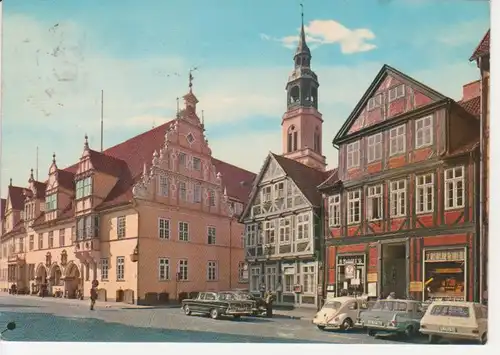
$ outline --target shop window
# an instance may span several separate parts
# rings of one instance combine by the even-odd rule
[[[337,257],[336,278],[337,282],[336,289],[337,295],[348,294],[346,295],[365,294],[365,254],[360,254],[358,255],[340,255]]]
[[[424,299],[465,300],[466,281],[465,274],[465,248],[449,250],[425,250],[424,268],[425,282]]]

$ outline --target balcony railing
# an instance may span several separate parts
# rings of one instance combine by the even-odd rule
[[[99,239],[95,238],[91,238],[93,239],[76,240],[73,244],[75,249],[74,248],[75,253],[95,252],[100,250],[100,243]]]

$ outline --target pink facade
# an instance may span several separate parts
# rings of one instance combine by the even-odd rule
[[[235,288],[247,288],[244,271],[243,226],[237,221],[255,175],[249,172],[213,158],[204,133],[204,126],[196,114],[197,97],[191,92],[185,96],[185,106],[176,119],[101,152],[93,151],[85,139],[82,155],[77,164],[63,170],[58,168],[54,154],[47,181],[42,183],[30,178],[27,188],[11,186],[2,212],[4,229],[1,237],[0,256],[0,289],[7,290],[13,283],[24,293],[36,294],[42,284],[47,284],[49,294],[73,298],[82,294],[88,298],[92,280],[99,280],[99,296],[101,300],[116,300],[130,303],[159,304],[185,297],[191,291],[219,290]]]

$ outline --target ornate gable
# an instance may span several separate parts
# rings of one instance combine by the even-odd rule
[[[423,84],[387,65],[384,65],[377,75],[372,83],[359,102],[334,139],[335,144],[340,140],[377,124],[400,116],[425,106],[448,98]]]

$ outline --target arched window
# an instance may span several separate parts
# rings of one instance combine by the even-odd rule
[[[296,131],[295,126],[292,125],[288,130],[287,139],[287,151],[289,152],[296,151],[297,149],[298,132]]]
[[[293,104],[299,102],[300,94],[300,90],[298,86],[295,86],[291,88],[290,93],[290,104]]]
[[[317,127],[315,128],[314,137],[314,141],[313,139],[314,145],[314,151],[321,153],[321,138],[319,130],[319,127]]]

